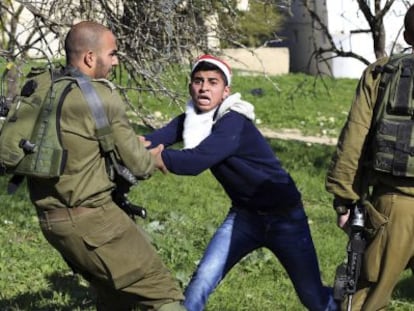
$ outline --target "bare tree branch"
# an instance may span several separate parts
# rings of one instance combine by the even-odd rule
[[[146,91],[156,97],[181,106],[186,100],[187,94],[177,78],[178,66],[187,66],[199,53],[212,53],[219,54],[220,50],[208,42],[213,39],[222,42],[238,42],[241,35],[234,30],[237,13],[234,0],[139,0],[14,0],[14,6],[7,2],[0,3],[0,23],[6,38],[13,38],[13,46],[7,47],[0,45],[1,53],[7,60],[15,61],[19,58],[26,58],[28,53],[37,52],[39,58],[58,59],[62,56],[60,52],[66,32],[72,24],[81,20],[95,20],[106,24],[117,36],[122,66],[119,66],[115,74],[116,83],[128,86],[121,91],[127,96],[132,92],[140,94]],[[224,26],[220,23],[208,26],[205,22],[215,16],[233,21]],[[30,18],[23,18],[21,12],[23,8],[31,14]],[[52,53],[57,50],[49,45],[58,40],[58,53]],[[10,21],[17,20],[16,27],[10,27]],[[266,0],[273,5],[276,0]],[[20,12],[16,12],[17,4]],[[179,92],[173,90],[184,90]]]
[[[313,24],[312,28],[322,34],[325,42],[323,45],[319,43],[318,36],[314,35],[314,47],[312,57],[318,61],[316,62],[325,62],[330,59],[338,57],[344,57],[356,59],[367,65],[371,62],[361,55],[351,50],[344,50],[342,46],[338,46],[324,21],[321,17],[319,12],[315,11],[315,0],[300,0],[308,13],[309,14]],[[384,23],[384,18],[390,10],[395,1],[396,0],[386,0],[385,2],[380,0],[375,0],[373,4],[373,8],[370,7],[370,2],[365,0],[357,0],[358,6],[369,25],[369,29],[361,29],[360,32],[370,32],[373,39],[373,48],[376,58],[380,58],[386,55],[385,47],[386,43],[386,35]],[[407,7],[410,6],[409,1],[402,1]]]

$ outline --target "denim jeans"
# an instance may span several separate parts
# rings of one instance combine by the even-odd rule
[[[282,215],[261,215],[250,211],[231,208],[227,216],[212,238],[185,292],[185,307],[190,311],[199,311],[203,310],[209,296],[216,287],[234,265],[240,261],[244,256],[261,247],[265,247],[272,251],[286,270],[303,305],[311,311],[323,311],[328,309],[329,290],[322,285],[318,262],[305,213],[302,206],[290,210]]]

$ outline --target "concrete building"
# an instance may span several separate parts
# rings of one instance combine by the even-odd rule
[[[341,77],[358,78],[361,74],[366,65],[357,59],[340,57],[330,59],[325,63],[319,63],[312,59],[312,55],[315,50],[315,40],[317,46],[327,46],[326,38],[321,32],[315,31],[310,17],[300,0],[292,1],[292,10],[293,16],[289,18],[281,35],[286,39],[283,44],[289,48],[290,54],[290,72],[303,72],[314,74],[319,70],[335,77]],[[313,8],[330,32],[336,45],[345,51],[351,51],[362,56],[371,62],[376,60],[373,48],[373,40],[370,32],[362,32],[369,29],[368,23],[359,8],[356,0],[313,0]],[[401,0],[396,0],[383,20],[386,30],[386,51],[388,55],[401,52],[407,46],[402,38],[403,18],[406,11],[406,7]],[[373,12],[374,1],[367,0]],[[331,57],[327,53],[326,58]]]

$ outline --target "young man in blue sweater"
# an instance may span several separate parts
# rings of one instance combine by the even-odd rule
[[[318,263],[307,220],[301,200],[301,195],[291,177],[283,168],[269,145],[254,124],[254,107],[249,103],[242,100],[239,93],[231,94],[230,90],[231,78],[231,69],[224,61],[210,55],[203,55],[197,59],[192,69],[189,90],[191,98],[186,107],[186,112],[177,117],[164,127],[145,136],[148,145],[155,146],[162,144],[166,147],[178,142],[184,142],[184,148],[180,150],[164,149],[157,160],[166,170],[179,175],[197,175],[208,168],[223,187],[230,199],[232,205],[227,216],[212,238],[185,292],[185,307],[190,311],[198,311],[203,310],[209,296],[233,266],[249,253],[261,247],[266,247],[272,251],[286,270],[303,305],[310,310],[317,311],[336,310],[336,306],[328,288],[322,285]]]

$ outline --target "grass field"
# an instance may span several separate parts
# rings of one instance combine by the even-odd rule
[[[2,203],[0,218],[0,310],[93,310],[94,296],[88,289],[86,282],[71,274],[69,269],[55,251],[46,243],[39,230],[34,210],[28,200],[24,186],[12,197],[5,193],[7,178],[3,176],[0,180],[0,199]],[[160,254],[184,289],[212,234],[227,212],[230,202],[209,171],[194,177],[156,174],[133,189],[129,196],[131,200],[146,207],[149,213],[148,219],[137,221],[151,236]],[[259,77],[235,76],[233,90],[241,92],[244,98],[253,103],[261,126],[275,129],[286,128],[299,128],[304,134],[337,136],[346,116],[357,81],[346,79],[316,79],[307,75],[291,75],[267,78]],[[336,266],[345,259],[346,236],[335,226],[335,214],[331,206],[331,197],[324,189],[324,178],[334,147],[290,141],[268,140],[287,170],[292,174],[302,194],[319,259],[323,282],[332,286]],[[248,256],[233,269],[212,295],[207,306],[207,311],[248,311],[303,310],[286,273],[270,252],[265,249],[261,249]],[[412,275],[407,272],[402,277],[394,294],[390,310],[414,310],[414,285]],[[180,111],[182,107],[141,94],[140,103],[147,111],[164,122]],[[252,90],[260,88],[263,92],[261,96],[252,95]],[[185,91],[186,87],[184,80],[178,83]],[[136,102],[136,95],[132,94],[131,98]]]

